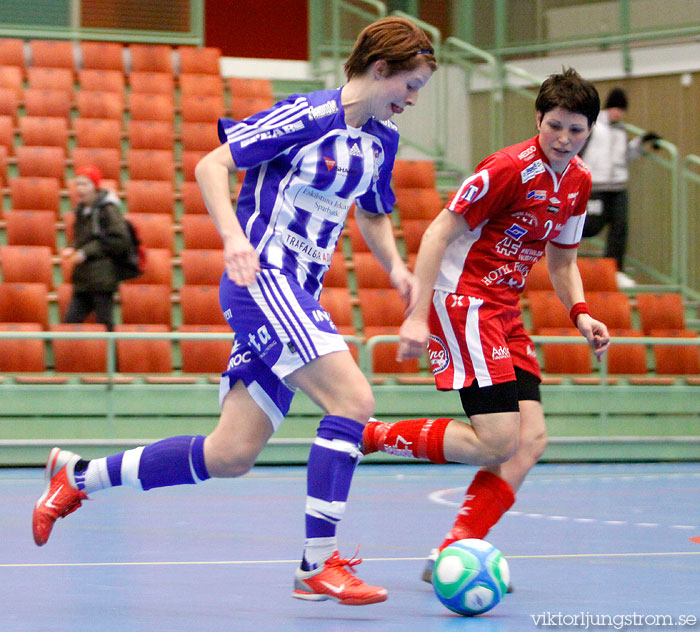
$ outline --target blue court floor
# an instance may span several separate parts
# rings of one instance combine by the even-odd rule
[[[519,631],[560,628],[570,630],[700,630],[700,603],[700,464],[608,464],[604,465],[539,465],[520,490],[517,503],[486,538],[502,550],[509,560],[515,591],[482,617],[462,618],[446,610],[419,578],[428,550],[442,541],[475,469],[463,466],[402,465],[394,466],[361,465],[357,471],[344,521],[339,528],[341,554],[349,558],[360,544],[360,577],[388,588],[388,602],[364,607],[345,607],[332,602],[310,603],[290,598],[293,574],[303,543],[305,469],[296,467],[261,467],[239,480],[211,480],[202,485],[139,492],[128,487],[104,491],[56,525],[49,544],[36,548],[31,537],[31,507],[43,488],[43,470],[0,470],[0,632],[98,632],[321,631]]]

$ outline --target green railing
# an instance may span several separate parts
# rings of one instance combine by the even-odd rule
[[[82,3],[78,0],[3,0],[0,7],[0,37],[31,39],[57,39],[160,43],[176,45],[204,45],[204,0],[190,0],[181,10],[182,21],[187,27],[180,30],[174,30],[139,28],[86,27],[81,23]],[[144,26],[158,20],[150,3],[143,3],[144,13]],[[170,18],[176,7],[168,3],[161,3],[160,8]],[[134,22],[134,12],[139,10],[132,7],[127,18],[129,22]],[[46,16],[52,21],[46,23]]]
[[[686,233],[679,236],[679,249],[677,256],[680,266],[679,270],[680,274],[679,279],[681,286],[686,288],[692,284],[696,287],[700,287],[700,272],[697,268],[700,257],[700,250],[697,246],[697,237],[700,233],[700,172],[700,155],[689,154],[681,161],[680,182],[680,206],[685,223],[681,223],[681,229]],[[695,300],[700,300],[700,292],[688,291],[687,293]],[[691,195],[691,183],[695,185],[695,196]],[[695,208],[695,215],[691,215],[691,208]],[[693,251],[691,254],[689,244],[692,244]]]

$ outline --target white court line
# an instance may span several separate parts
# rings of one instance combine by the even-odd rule
[[[538,513],[527,513],[514,510],[506,511],[506,515],[524,517],[532,519],[537,519],[544,518],[555,521],[570,521],[578,523],[593,524],[616,525],[614,526],[624,525],[647,528],[664,526],[672,529],[691,530],[700,530],[700,527],[692,525],[663,525],[658,523],[640,522],[633,522],[617,520],[607,520],[584,517],[570,517],[558,515],[550,515]],[[429,501],[437,504],[446,505],[452,507],[457,507],[461,506],[461,497],[466,491],[465,487],[438,490],[431,492],[428,496]],[[452,494],[459,494],[460,502],[452,500],[445,497]]]
[[[40,568],[63,567],[127,567],[150,566],[191,566],[224,565],[256,565],[279,564],[298,564],[300,560],[231,560],[229,561],[165,561],[143,562],[109,562],[59,563],[0,563],[0,568]],[[593,558],[642,557],[699,556],[700,551],[676,551],[672,552],[609,553],[548,554],[528,555],[508,555],[508,559],[560,559]],[[363,561],[372,562],[390,562],[423,561],[427,559],[426,557],[394,557],[390,558],[363,558]]]

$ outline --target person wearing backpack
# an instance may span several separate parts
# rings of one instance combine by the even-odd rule
[[[63,322],[68,323],[80,323],[85,321],[91,312],[95,312],[96,322],[104,324],[108,331],[112,331],[114,324],[114,294],[124,276],[120,273],[121,263],[128,258],[133,248],[132,239],[127,223],[121,213],[121,203],[113,191],[100,188],[101,172],[96,166],[86,165],[77,169],[75,183],[79,202],[75,209],[74,236],[72,244],[61,251],[62,257],[70,259],[74,265],[71,278],[73,291]]]

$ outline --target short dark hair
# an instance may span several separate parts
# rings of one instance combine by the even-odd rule
[[[616,87],[611,90],[606,99],[604,108],[606,109],[615,107],[620,109],[627,110],[628,106],[628,102],[627,97],[623,89]]]
[[[587,119],[589,128],[596,121],[600,110],[600,98],[597,90],[591,82],[584,79],[572,68],[564,69],[562,73],[550,75],[541,85],[536,102],[536,110],[543,115],[557,107],[561,107],[572,112],[584,115]]]
[[[432,45],[425,32],[409,19],[391,16],[376,21],[363,29],[356,40],[353,50],[344,67],[348,79],[364,74],[372,63],[378,60],[383,60],[387,63],[389,76],[402,72],[412,70],[422,63],[426,63],[433,72],[438,68]]]

